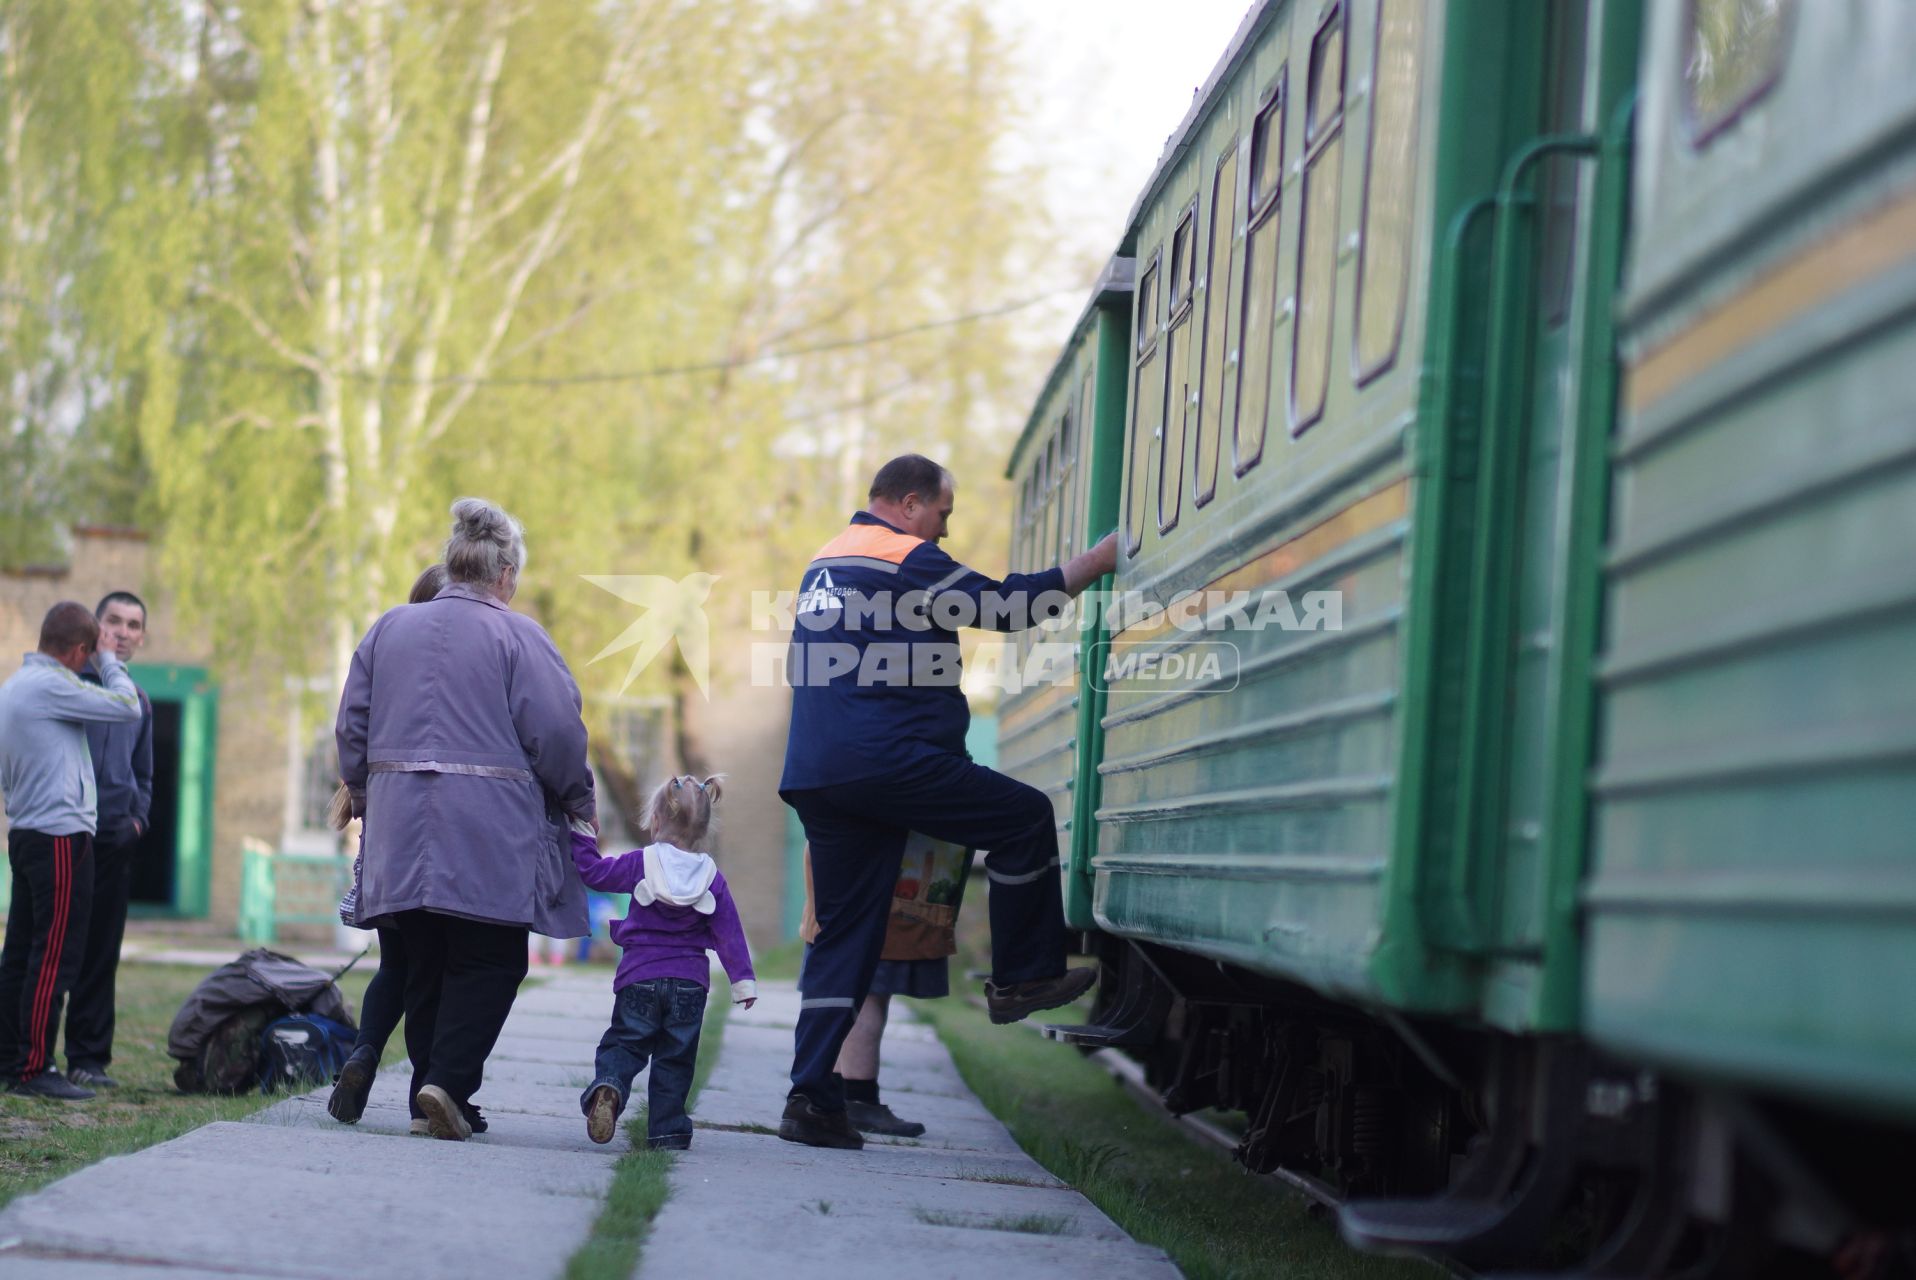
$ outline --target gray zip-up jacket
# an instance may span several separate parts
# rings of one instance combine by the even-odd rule
[[[29,652],[20,670],[0,685],[0,790],[4,790],[8,825],[51,835],[92,834],[96,828],[96,789],[84,725],[90,722],[137,723],[142,713],[137,690],[119,659],[111,654],[100,654],[97,661],[103,685],[92,685],[48,655]]]

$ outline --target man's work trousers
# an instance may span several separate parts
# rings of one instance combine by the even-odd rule
[[[443,1088],[458,1104],[466,1105],[482,1083],[484,1065],[497,1040],[528,969],[527,929],[415,909],[397,916],[406,954],[405,1041],[414,1069],[411,1097],[429,1083]]]
[[[79,972],[89,918],[93,881],[92,835],[85,833],[54,835],[16,828],[7,833],[12,880],[12,895],[4,947],[0,949],[0,1078],[28,1078],[53,1066],[53,1043],[66,993]]]
[[[810,848],[817,935],[806,962],[792,1073],[793,1092],[806,1094],[821,1110],[844,1109],[843,1088],[832,1069],[878,966],[907,834],[913,832],[987,852],[993,980],[1001,985],[1054,977],[1065,971],[1066,943],[1054,809],[1043,792],[953,754],[914,761],[882,776],[832,786],[780,793],[801,819]]]
[[[138,842],[128,829],[128,839],[114,841],[95,838],[94,851],[93,893],[83,957],[71,991],[66,1021],[66,1054],[70,1072],[84,1067],[102,1071],[111,1063],[115,1020],[116,978],[128,911],[133,855]]]

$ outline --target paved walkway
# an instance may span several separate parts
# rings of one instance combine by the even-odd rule
[[[324,1113],[325,1089],[282,1102],[243,1122],[218,1122],[153,1148],[93,1165],[0,1211],[0,1273],[12,1280],[91,1280],[132,1275],[167,1280],[253,1276],[556,1277],[591,1231],[624,1141],[598,1148],[587,1139],[577,1105],[611,1003],[604,973],[563,974],[522,990],[478,1095],[492,1128],[466,1145],[406,1137],[405,1071],[382,1071],[360,1124],[340,1127]],[[886,1037],[884,1074],[887,1100],[932,1128],[918,1143],[875,1142],[860,1153],[812,1150],[776,1140],[797,999],[790,987],[767,983],[754,1011],[733,1010],[720,1060],[694,1113],[700,1131],[671,1174],[672,1193],[641,1256],[641,1280],[763,1275],[774,1257],[779,1280],[970,1276],[1096,1276],[1120,1268],[1129,1280],[1177,1276],[1160,1252],[1134,1243],[1080,1195],[1061,1186],[1023,1153],[962,1083],[928,1027],[899,1020]],[[1018,1219],[1057,1234],[1005,1230]]]

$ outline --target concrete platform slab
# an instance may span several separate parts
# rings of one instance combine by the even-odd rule
[[[28,1280],[201,1280],[238,1275],[270,1277],[557,1277],[589,1234],[628,1138],[600,1147],[590,1142],[577,1103],[611,1004],[605,972],[553,974],[522,992],[477,1097],[492,1127],[464,1144],[408,1136],[408,1068],[398,1064],[379,1073],[360,1122],[342,1127],[324,1111],[328,1088],[285,1100],[240,1123],[216,1123],[136,1154],[104,1160],[0,1211],[0,1275]],[[1132,1242],[1096,1208],[1033,1162],[965,1087],[936,1037],[898,1006],[884,1049],[883,1089],[900,1114],[931,1126],[920,1141],[871,1140],[861,1152],[815,1150],[772,1137],[784,1104],[798,997],[788,984],[769,983],[756,1010],[735,1010],[708,1086],[694,1109],[695,1141],[671,1168],[672,1196],[654,1225],[637,1273],[643,1280],[762,1274],[774,1258],[779,1280],[1105,1277],[1152,1280],[1177,1274],[1160,1252]],[[351,1262],[315,1240],[351,1241]]]

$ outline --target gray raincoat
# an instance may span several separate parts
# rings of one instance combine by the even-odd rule
[[[579,691],[554,643],[539,625],[475,586],[452,584],[430,602],[393,608],[373,625],[354,653],[335,728],[342,776],[366,821],[358,920],[363,923],[416,907],[483,921],[526,926],[553,937],[583,937],[589,930],[585,889],[571,862],[567,820],[596,816]]]

